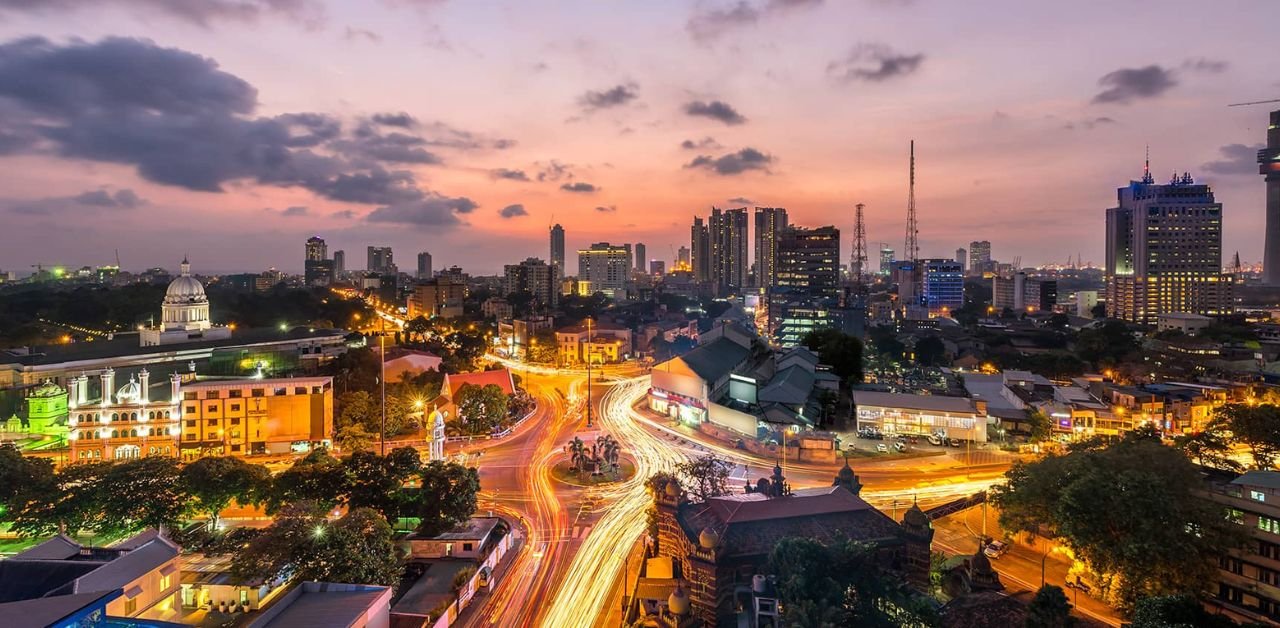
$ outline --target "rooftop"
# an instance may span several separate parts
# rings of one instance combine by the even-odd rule
[[[405,540],[430,540],[447,541],[482,540],[490,536],[503,520],[498,517],[473,517],[468,520],[443,533],[429,537],[420,536],[416,533],[407,536]]]
[[[16,364],[32,366],[92,360],[160,354],[249,345],[258,345],[312,339],[343,337],[348,333],[339,329],[313,329],[298,327],[285,333],[276,328],[260,328],[237,330],[228,338],[140,347],[137,335],[132,333],[117,334],[113,339],[31,347],[29,352],[14,348],[0,350],[0,364]]]
[[[366,620],[371,612],[376,612],[380,606],[388,607],[392,590],[388,587],[378,586],[306,582],[279,600],[254,621],[249,624],[249,628],[309,628],[317,626],[340,628],[366,624]]]
[[[444,384],[450,398],[455,398],[459,389],[465,384],[470,384],[478,386],[497,385],[507,394],[514,394],[515,390],[514,383],[510,373],[506,368],[487,371],[455,374],[446,374]]]
[[[1280,489],[1280,472],[1270,471],[1253,470],[1243,474],[1231,481],[1231,484],[1246,486],[1254,486],[1267,488]]]
[[[702,379],[708,382],[714,382],[726,376],[743,363],[751,353],[749,349],[728,338],[719,338],[711,342],[699,346],[684,354],[679,358]]]
[[[910,409],[943,412],[974,413],[975,411],[970,399],[961,397],[950,397],[935,395],[921,395],[902,393],[892,393],[856,390],[852,393],[855,406],[868,406]]]

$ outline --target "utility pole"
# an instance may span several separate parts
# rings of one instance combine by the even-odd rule
[[[591,357],[589,351],[584,351],[587,364],[587,390],[586,408],[587,428],[592,427],[592,414],[591,391],[592,380],[591,371]],[[588,347],[592,342],[592,319],[588,317],[587,322],[588,335],[587,342]]]
[[[386,457],[386,417],[385,354],[385,319],[379,311],[380,329],[380,371],[381,401],[381,416],[380,445],[381,455]]]
[[[852,264],[852,269],[855,283],[861,286],[866,275],[868,260],[866,234],[864,218],[864,204],[858,203],[855,207],[855,221],[854,246]]]
[[[907,212],[907,221],[904,257],[913,263],[918,261],[919,254],[918,243],[918,229],[916,212],[915,191],[914,193],[915,179],[914,140],[910,141],[909,190]]]

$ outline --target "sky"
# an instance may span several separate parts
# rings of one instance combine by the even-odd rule
[[[1102,261],[1104,209],[1115,203],[1116,188],[1141,175],[1146,147],[1157,181],[1183,170],[1212,185],[1225,210],[1224,250],[1248,262],[1261,259],[1265,190],[1253,159],[1265,135],[1269,106],[1227,107],[1229,103],[1280,98],[1280,66],[1271,50],[1280,4],[1272,0],[1034,2],[1023,0],[613,0],[0,0],[0,269],[27,273],[33,264],[100,265],[119,259],[126,270],[175,266],[187,254],[198,273],[302,269],[304,239],[318,234],[355,269],[364,266],[366,245],[390,245],[401,268],[412,272],[417,251],[431,251],[436,268],[457,264],[475,275],[501,272],[502,264],[548,255],[548,226],[562,223],[569,252],[594,242],[645,243],[651,258],[669,260],[688,242],[691,219],[718,207],[783,206],[795,225],[840,227],[845,259],[852,250],[854,203],[865,203],[870,248],[904,246],[909,142],[915,139],[921,256],[949,257],[972,240],[991,240],[993,257],[1027,264]]]

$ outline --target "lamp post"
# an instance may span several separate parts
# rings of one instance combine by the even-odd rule
[[[379,338],[380,352],[380,367],[381,411],[380,446],[381,455],[386,456],[386,402],[385,369],[385,318],[380,316],[380,334]]]
[[[587,428],[592,427],[591,387],[592,383],[590,346],[592,341],[592,319],[588,316],[587,325],[588,335],[586,345],[587,349],[584,351],[587,364],[587,390],[586,408]]]

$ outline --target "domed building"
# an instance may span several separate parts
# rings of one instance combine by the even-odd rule
[[[153,346],[178,343],[229,338],[231,334],[230,328],[212,325],[209,312],[209,302],[201,282],[190,274],[190,262],[184,256],[180,276],[174,279],[168,287],[161,307],[162,313],[160,326],[140,329],[141,346]]]

